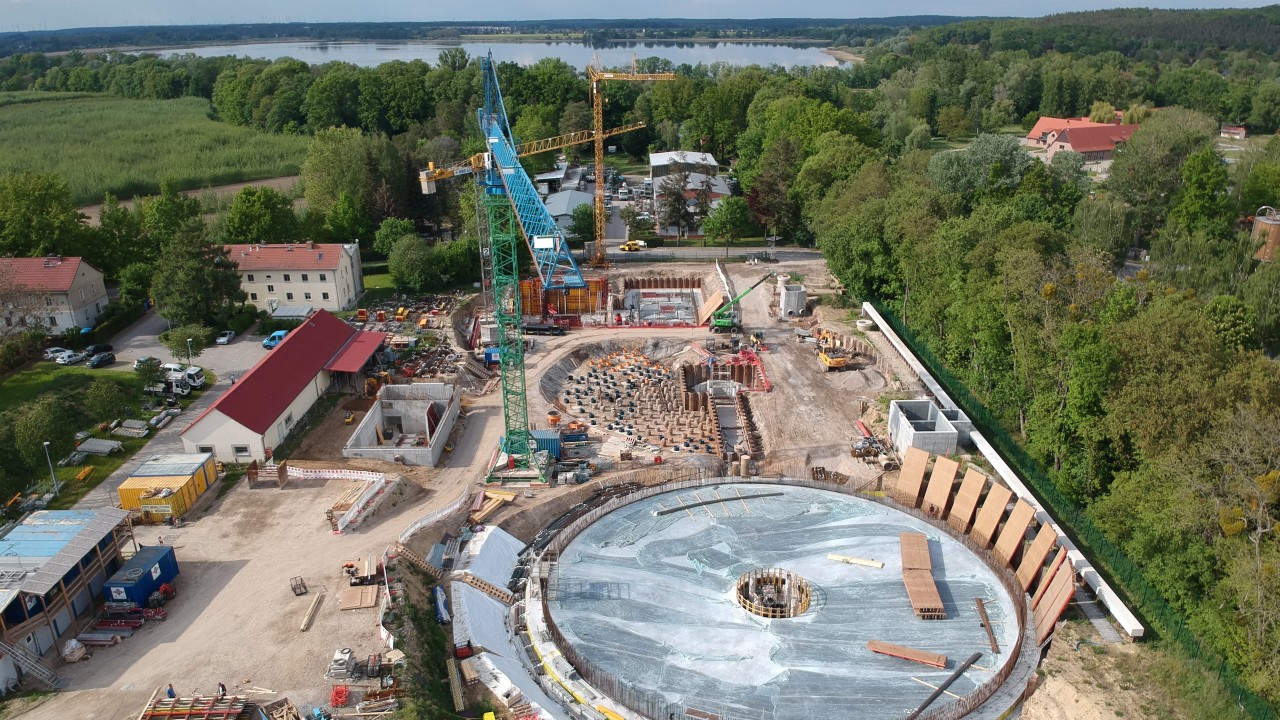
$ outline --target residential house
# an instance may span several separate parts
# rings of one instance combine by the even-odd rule
[[[1023,145],[1034,148],[1047,148],[1052,138],[1068,128],[1101,127],[1113,126],[1118,123],[1099,123],[1091,121],[1086,118],[1069,118],[1041,117],[1023,139]]]
[[[123,565],[122,549],[132,541],[128,510],[105,508],[94,510],[34,511],[0,536],[0,635],[7,646],[0,657],[0,692],[12,686],[27,669],[23,665],[60,646],[60,642],[76,636],[77,619],[94,615],[95,601],[102,598],[104,584]]]
[[[73,327],[92,328],[109,302],[102,273],[79,257],[50,256],[42,258],[0,258],[0,300],[3,319],[0,336],[19,326],[43,326],[56,334]]]
[[[248,295],[248,302],[260,308],[272,310],[281,305],[304,305],[334,311],[353,309],[364,289],[360,256],[358,244],[321,244],[308,241],[304,243],[274,244],[242,244],[228,245],[229,259],[236,264],[241,280],[241,287]]]
[[[699,194],[705,190],[710,201],[709,208],[714,209],[719,206],[721,198],[732,193],[727,180],[723,176],[690,172],[684,191],[685,202],[696,216],[698,199]],[[655,217],[660,217],[665,200],[664,188],[662,183],[655,185]],[[658,234],[665,237],[677,236],[680,230],[673,226],[661,227],[657,227]],[[702,237],[701,217],[696,217],[699,226],[689,232],[688,237]]]
[[[1051,162],[1056,153],[1064,151],[1075,152],[1082,155],[1087,162],[1110,160],[1116,147],[1127,140],[1139,126],[1135,124],[1129,125],[1104,125],[1093,127],[1070,127],[1049,135],[1046,150],[1046,160]]]
[[[357,330],[326,310],[318,310],[289,334],[188,426],[181,434],[185,453],[213,453],[218,461],[242,463],[269,459],[271,450],[282,442],[316,401],[330,389],[362,390],[363,370],[387,338],[385,333]]]
[[[1243,140],[1247,139],[1247,130],[1244,126],[1234,125],[1221,125],[1219,134],[1221,138],[1237,140]]]
[[[548,211],[554,218],[556,225],[566,232],[571,225],[573,210],[582,205],[591,205],[595,202],[592,194],[575,190],[564,190],[559,192],[555,192],[547,196],[544,203]]]

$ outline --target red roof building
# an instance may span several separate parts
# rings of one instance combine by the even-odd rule
[[[213,452],[219,461],[245,463],[252,459],[265,460],[269,449],[278,445],[320,396],[344,379],[361,371],[386,338],[386,334],[357,330],[327,311],[319,310],[291,332],[184,430],[181,436],[187,452]],[[349,383],[350,387],[359,387],[359,383]]]
[[[49,256],[37,258],[0,258],[0,295],[4,296],[4,309],[0,314],[0,336],[17,327],[43,326],[55,334],[73,327],[92,328],[109,302],[102,273],[78,257]]]
[[[1114,123],[1097,123],[1084,118],[1068,118],[1040,117],[1035,125],[1024,138],[1024,145],[1043,148],[1048,146],[1051,137],[1069,128],[1098,127],[1107,127],[1114,126]]]
[[[1070,151],[1083,155],[1086,161],[1100,161],[1110,159],[1117,145],[1127,141],[1139,126],[1135,124],[1129,125],[1103,125],[1088,127],[1071,127],[1050,135],[1046,151],[1046,159],[1050,161],[1057,152]]]
[[[226,246],[229,259],[236,264],[241,280],[241,287],[249,295],[249,302],[260,308],[272,310],[280,306],[303,306],[334,311],[351,309],[364,290],[360,256],[358,244],[322,244],[308,241],[304,243],[272,244],[235,244]]]

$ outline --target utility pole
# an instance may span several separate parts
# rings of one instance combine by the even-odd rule
[[[51,475],[51,479],[53,488],[53,494],[56,499],[58,493],[58,483],[56,475],[49,450],[50,442],[44,440],[43,445]]]

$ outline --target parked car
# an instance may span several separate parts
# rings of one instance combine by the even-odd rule
[[[87,367],[94,368],[98,368],[113,365],[116,361],[116,356],[111,352],[102,352],[93,355],[87,362]]]
[[[181,373],[185,370],[187,366],[180,363],[164,363],[159,366],[161,370],[168,374],[177,373]]]
[[[135,360],[133,367],[136,371],[144,364],[148,362],[157,361],[157,358],[150,356],[141,356]]]
[[[634,240],[629,240],[622,243],[619,249],[623,252],[632,252],[639,251],[644,246],[642,242]]]
[[[45,360],[53,361],[59,356],[70,351],[68,349],[60,347],[52,347],[45,350],[43,356]]]
[[[288,333],[288,330],[278,330],[275,331],[263,341],[262,345],[264,348],[271,349],[275,348],[285,337]]]
[[[67,351],[55,358],[55,362],[61,365],[72,365],[85,360],[86,356],[85,352],[71,351]]]
[[[218,335],[215,342],[219,345],[227,345],[231,343],[237,335],[234,330],[225,330]]]
[[[85,353],[90,357],[103,353],[113,352],[114,349],[112,345],[108,343],[101,344],[91,344],[85,348]]]

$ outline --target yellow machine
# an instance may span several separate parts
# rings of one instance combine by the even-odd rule
[[[818,355],[820,361],[823,367],[823,372],[838,371],[842,371],[848,365],[848,358],[842,350],[836,348],[820,347]]]

